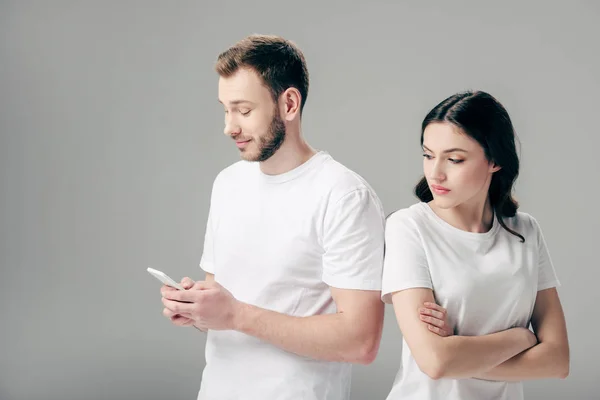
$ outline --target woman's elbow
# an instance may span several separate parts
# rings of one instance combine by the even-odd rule
[[[561,379],[565,379],[569,376],[570,370],[570,352],[568,343],[561,343],[555,347],[554,352],[557,358],[555,362],[557,378]]]
[[[570,358],[568,354],[562,358],[558,365],[557,371],[558,375],[557,377],[560,379],[565,379],[569,376],[570,370]]]
[[[428,376],[431,380],[438,380],[444,377],[446,373],[447,368],[445,363],[440,355],[432,352],[426,356],[419,359],[415,359],[416,362],[421,371]]]
[[[562,368],[559,372],[558,378],[562,379],[566,379],[569,375],[570,371],[570,368],[568,364],[566,366]]]
[[[443,369],[439,366],[433,365],[431,366],[426,366],[423,368],[421,368],[422,372],[426,374],[430,379],[434,380],[438,380],[444,377]]]
[[[541,343],[546,346],[545,349],[547,355],[545,362],[550,373],[549,378],[565,379],[569,376],[570,370],[570,353],[568,344],[562,343],[547,343]]]

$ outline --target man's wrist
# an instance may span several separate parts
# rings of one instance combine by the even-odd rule
[[[232,322],[232,329],[240,332],[244,332],[247,325],[246,321],[251,305],[236,300],[233,311]]]

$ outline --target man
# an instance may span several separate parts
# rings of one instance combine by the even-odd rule
[[[314,150],[301,135],[301,116],[307,97],[309,78],[303,54],[293,43],[277,36],[251,35],[219,55],[216,67],[219,77],[219,100],[225,111],[225,134],[233,139],[243,159],[223,170],[214,181],[204,245],[200,266],[206,273],[206,280],[196,282],[186,277],[182,283],[187,290],[179,291],[162,286],[164,313],[175,325],[192,326],[207,331],[206,362],[198,399],[255,399],[259,400],[298,399],[340,400],[349,398],[352,363],[371,364],[378,351],[383,323],[384,304],[379,300],[384,247],[384,213],[377,195],[361,177],[334,160],[327,152]]]

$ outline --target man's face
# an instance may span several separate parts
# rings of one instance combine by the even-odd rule
[[[219,102],[223,104],[225,111],[225,126],[224,133],[235,141],[243,159],[249,161],[264,161],[271,157],[279,148],[285,139],[285,125],[280,115],[277,105],[273,100],[271,93],[263,83],[262,79],[252,70],[248,68],[240,68],[232,76],[219,78]]]

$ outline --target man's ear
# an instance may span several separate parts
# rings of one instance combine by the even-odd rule
[[[280,99],[283,106],[283,110],[284,120],[291,121],[296,118],[300,114],[301,102],[301,95],[297,88],[291,87],[286,90],[281,94]]]

